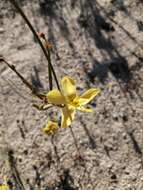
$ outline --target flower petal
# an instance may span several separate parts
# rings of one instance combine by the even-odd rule
[[[54,134],[58,128],[58,123],[52,121],[48,121],[48,122],[43,129],[43,131],[44,133],[49,135],[50,134]]]
[[[98,88],[92,88],[88,90],[80,96],[78,102],[79,100],[79,105],[82,106],[88,103],[99,93],[100,93],[100,89]]]
[[[62,116],[61,127],[64,128],[65,128],[71,125],[72,121],[74,120],[75,114],[75,109],[71,108],[67,106],[66,105],[63,109],[62,107]]]
[[[46,98],[47,97],[49,103],[51,103],[57,105],[65,104],[65,98],[64,97],[59,90],[55,89],[54,89],[50,91],[46,94]]]
[[[80,107],[77,108],[77,109],[83,112],[93,112],[94,110],[89,108],[85,108],[82,106]]]
[[[0,190],[9,190],[8,186],[2,185],[1,187],[0,185]]]
[[[68,100],[71,101],[76,97],[76,88],[75,81],[71,78],[67,76],[66,76],[62,78],[61,83],[63,93],[65,97],[67,97]]]

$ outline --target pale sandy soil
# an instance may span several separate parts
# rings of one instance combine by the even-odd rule
[[[35,28],[37,32],[43,31],[53,45],[52,62],[59,78],[66,75],[74,77],[77,82],[79,94],[91,87],[101,87],[101,94],[90,104],[96,111],[93,113],[84,113],[78,112],[72,126],[82,157],[82,159],[79,158],[72,134],[69,128],[59,130],[54,139],[43,134],[41,130],[44,125],[49,118],[55,116],[60,119],[60,113],[52,110],[41,112],[32,107],[33,100],[28,90],[14,73],[1,62],[0,67],[0,159],[0,183],[4,182],[2,177],[6,176],[11,190],[23,189],[23,186],[19,184],[15,170],[17,171],[26,190],[143,190],[143,74],[143,4],[141,0],[127,0],[123,1],[97,0],[30,0],[19,0],[21,6]],[[24,75],[30,82],[38,88],[48,90],[48,72],[47,63],[42,52],[22,18],[6,0],[0,0],[0,54],[6,57],[9,62],[15,65],[18,71]],[[15,169],[10,168],[3,162],[8,159],[7,152],[7,147],[12,150],[14,159],[13,166]]]

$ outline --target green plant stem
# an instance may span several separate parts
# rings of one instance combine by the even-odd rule
[[[14,6],[18,11],[22,17],[24,19],[26,23],[29,27],[31,31],[37,40],[46,58],[48,62],[49,68],[50,71],[51,69],[51,73],[52,72],[55,79],[56,84],[58,89],[60,90],[60,88],[58,80],[54,69],[51,63],[50,57],[47,52],[38,36],[35,30],[29,20],[26,16],[23,11],[19,6],[17,2],[14,0],[9,0]],[[49,85],[51,84],[49,80]]]

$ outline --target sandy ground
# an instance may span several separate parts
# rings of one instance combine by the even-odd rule
[[[143,190],[143,74],[143,4],[141,0],[128,0],[124,1],[114,0],[113,1],[107,0],[38,0],[19,0],[21,6],[35,28],[37,32],[44,32],[53,45],[52,62],[59,78],[66,75],[73,77],[77,82],[77,90],[81,93],[91,87],[101,87],[101,94],[90,104],[96,111],[93,113],[84,113],[78,112],[75,120],[72,125],[72,129],[76,139],[81,156],[80,157],[70,128],[65,129],[61,129],[55,134],[54,138],[44,135],[41,130],[44,125],[51,116],[56,116],[60,119],[60,113],[52,109],[47,111],[41,112],[32,107],[33,99],[28,90],[14,73],[1,62],[0,66],[0,168],[0,183],[2,183],[5,175],[11,190],[25,189],[28,190]],[[48,90],[48,72],[47,63],[41,50],[30,31],[21,17],[11,4],[5,0],[0,0],[0,54],[4,56],[10,63],[14,64],[19,72],[23,74],[26,79],[39,89]],[[4,162],[9,159],[10,167]]]

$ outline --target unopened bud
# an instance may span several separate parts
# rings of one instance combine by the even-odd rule
[[[41,33],[38,33],[38,36],[41,38],[45,39],[45,34],[43,32],[39,32]]]
[[[48,42],[45,43],[45,48],[48,49],[52,49],[52,44]]]

